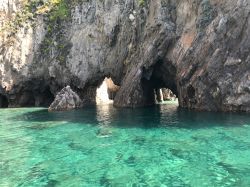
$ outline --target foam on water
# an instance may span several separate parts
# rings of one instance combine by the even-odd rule
[[[77,186],[97,187],[102,186],[131,186],[135,187],[148,186],[188,187],[215,186],[221,187],[228,186],[246,187],[250,185],[250,116],[246,114],[237,114],[194,112],[178,109],[176,105],[171,104],[139,109],[116,109],[109,105],[98,106],[70,112],[64,112],[48,113],[46,109],[37,108],[21,109],[8,109],[0,110],[0,186]]]

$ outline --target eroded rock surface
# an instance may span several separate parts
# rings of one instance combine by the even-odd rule
[[[23,1],[4,0],[0,5],[1,25],[11,22],[16,26],[0,33],[0,83],[9,106],[36,106],[47,105],[46,97],[52,99],[66,85],[70,85],[77,93],[85,103],[94,103],[96,89],[101,83],[105,77],[111,77],[115,84],[121,87],[115,96],[114,105],[120,107],[134,107],[150,105],[154,104],[154,89],[169,88],[178,96],[180,106],[192,109],[220,111],[250,111],[250,4],[249,0],[146,0],[142,1],[134,0],[120,0],[116,1],[106,0],[77,1],[61,0],[60,13],[56,12],[57,8],[46,7],[42,1],[33,5],[24,5]],[[20,14],[24,7],[28,7],[27,12]]]
[[[48,110],[51,111],[62,111],[76,109],[82,107],[82,101],[78,95],[69,87],[71,86],[66,86],[68,87],[63,88],[56,96],[54,101],[53,102],[50,106]]]

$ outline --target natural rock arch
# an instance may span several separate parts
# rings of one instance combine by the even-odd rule
[[[7,108],[9,104],[8,99],[7,97],[1,94],[0,95],[0,108]]]
[[[160,87],[170,88],[178,97],[181,107],[200,110],[231,111],[250,111],[250,94],[249,90],[250,80],[250,38],[249,1],[221,0],[219,4],[217,0],[178,0],[174,1],[158,0],[148,0],[142,5],[136,0],[112,1],[107,0],[103,1],[92,0],[79,3],[69,1],[69,14],[67,19],[58,18],[52,21],[48,15],[38,15],[34,22],[28,20],[22,27],[17,29],[16,33],[10,32],[1,33],[0,54],[0,75],[1,85],[5,90],[10,106],[18,106],[20,96],[24,90],[36,95],[38,88],[48,86],[50,91],[53,96],[64,87],[68,85],[89,103],[94,102],[96,89],[104,77],[110,77],[120,88],[114,100],[114,105],[120,107],[131,107],[144,106],[153,104],[153,89]],[[0,10],[16,15],[12,10],[5,10],[7,6],[2,6]],[[19,8],[22,9],[21,3]]]

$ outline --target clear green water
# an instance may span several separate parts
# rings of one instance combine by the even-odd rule
[[[217,186],[250,187],[250,115],[244,114],[232,114],[197,112],[193,112],[177,109],[177,105],[161,105],[150,108],[138,109],[116,109],[111,106],[100,106],[72,112],[49,113],[44,109],[39,108],[21,109],[12,109],[0,110],[0,186],[20,187],[55,186],[75,187],[84,186],[89,187],[108,186],[117,187],[122,186],[142,187],[146,186],[189,187]]]

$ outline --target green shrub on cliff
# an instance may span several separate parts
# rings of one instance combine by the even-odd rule
[[[50,18],[51,20],[62,19],[62,20],[67,18],[69,15],[69,8],[67,4],[64,0],[60,0],[56,6],[54,8],[51,13]]]
[[[144,6],[145,4],[145,0],[139,0],[139,4],[140,6]]]
[[[62,20],[68,17],[69,15],[69,11],[68,2],[67,4],[66,0],[50,0],[43,3],[41,5],[36,7],[36,9],[35,13],[37,14],[48,15],[51,21],[53,21],[57,19],[62,19]]]
[[[26,23],[31,22],[34,20],[37,15],[43,15],[48,17],[49,18],[49,22],[53,22],[59,19],[63,20],[70,16],[69,15],[70,13],[70,9],[68,5],[71,2],[68,0],[24,0],[21,5],[22,7],[16,14],[12,16],[12,18],[5,22],[4,26],[0,30],[2,30],[7,31],[11,36],[12,34],[10,33],[16,33],[17,30],[21,27],[25,26]]]

